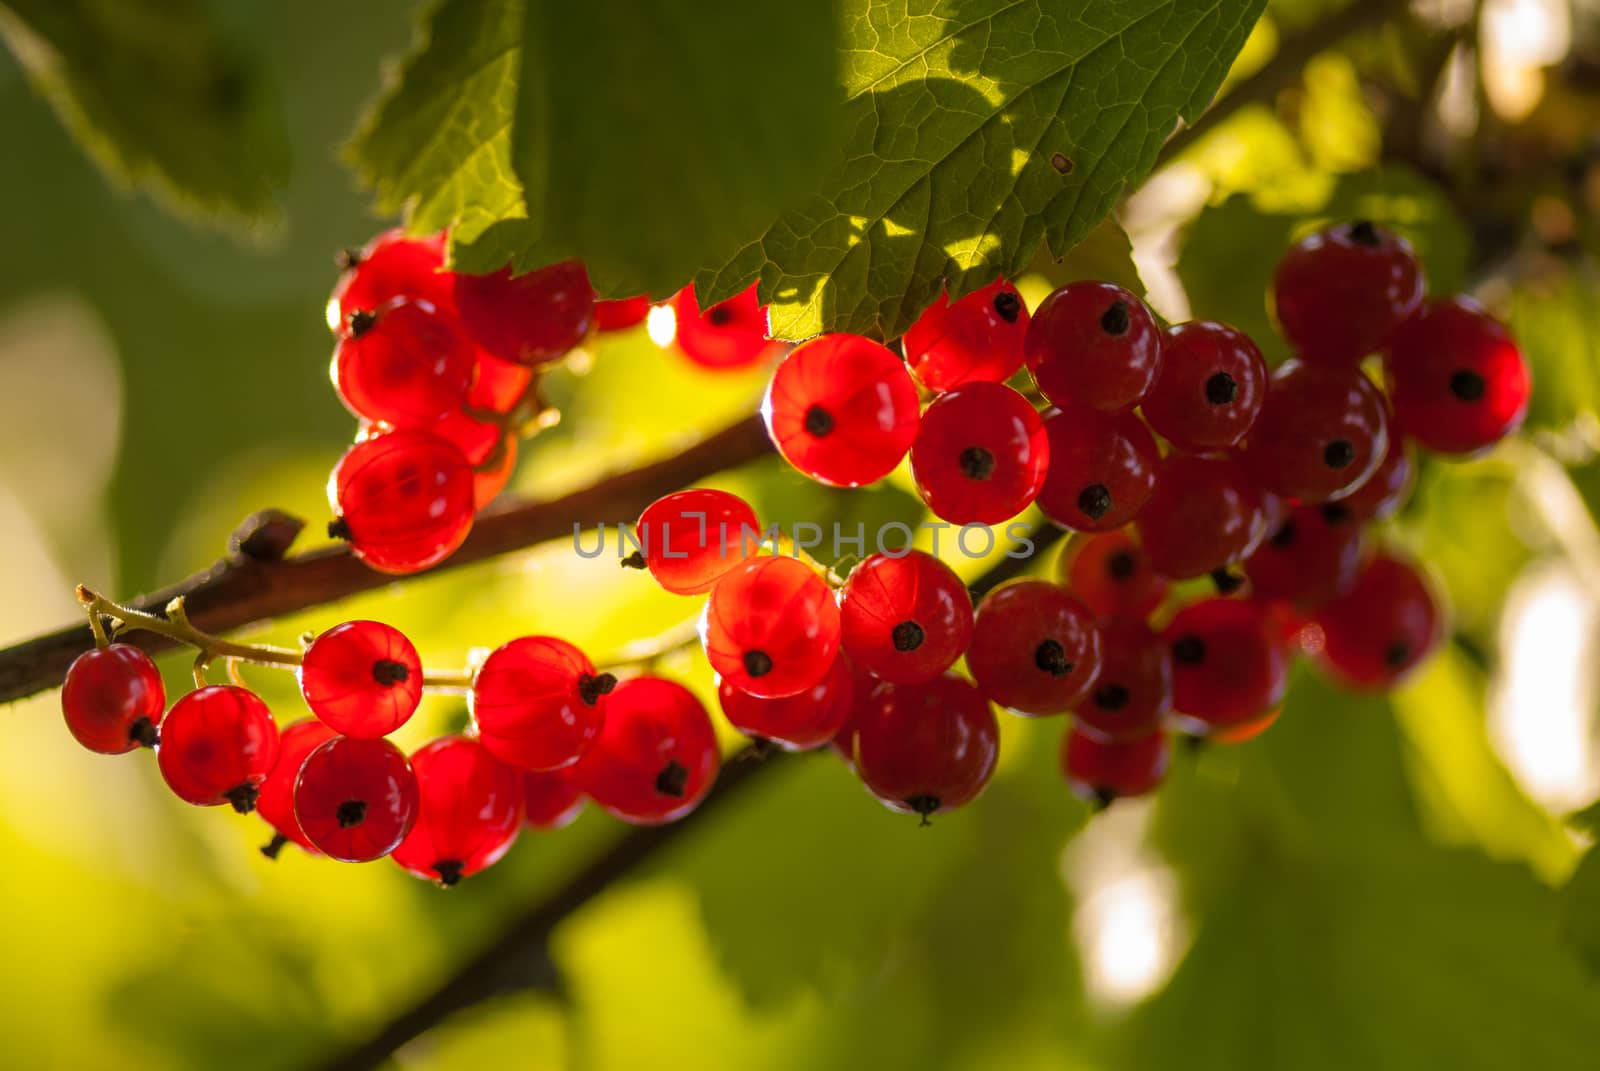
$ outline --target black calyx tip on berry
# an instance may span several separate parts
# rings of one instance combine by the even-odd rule
[[[1225,372],[1216,372],[1205,381],[1205,394],[1208,402],[1213,405],[1227,405],[1235,401],[1238,391],[1237,383],[1232,376]]]
[[[1114,503],[1110,491],[1103,484],[1095,483],[1083,488],[1078,497],[1077,504],[1080,511],[1092,520],[1099,520],[1113,509]]]
[[[1110,807],[1118,798],[1116,791],[1106,786],[1094,786],[1088,801],[1091,813],[1100,813]]]
[[[335,255],[335,265],[340,272],[349,272],[360,266],[363,259],[361,250],[347,247],[338,251]]]
[[[1237,592],[1244,584],[1244,579],[1224,568],[1213,571],[1210,577],[1218,593],[1222,595],[1228,595]]]
[[[609,694],[617,686],[617,678],[609,673],[603,672],[598,674],[581,676],[577,682],[579,697],[586,705],[594,706],[602,696]]]
[[[348,542],[353,539],[353,534],[347,521],[342,517],[336,517],[327,524],[327,533],[330,538]]]
[[[1106,561],[1106,571],[1108,576],[1117,581],[1126,581],[1136,573],[1137,563],[1133,555],[1125,550],[1119,550],[1110,555]]]
[[[737,314],[727,301],[712,306],[704,315],[706,322],[713,327],[721,328],[726,326],[735,320]]]
[[[284,847],[290,843],[289,839],[282,834],[275,832],[270,841],[259,848],[260,854],[270,860],[276,860]]]
[[[960,454],[959,466],[964,476],[972,480],[981,481],[989,479],[995,468],[995,458],[988,450],[978,446],[969,446]]]
[[[686,795],[689,769],[674,759],[668,762],[657,775],[654,784],[655,789],[659,794],[680,800]]]
[[[391,687],[406,682],[409,676],[409,669],[405,664],[389,659],[380,659],[374,662],[372,670],[372,676],[377,683],[387,687]]]
[[[339,805],[335,813],[340,828],[352,828],[361,824],[365,819],[367,813],[368,805],[364,800],[351,799],[343,802]]]
[[[1196,733],[1179,734],[1179,740],[1189,755],[1197,754],[1205,748],[1208,742],[1206,736]]]
[[[1022,308],[1022,303],[1019,295],[1013,291],[1003,291],[995,296],[992,303],[997,314],[1007,323],[1015,323],[1019,318]]]
[[[1354,446],[1350,441],[1343,439],[1336,439],[1326,444],[1323,451],[1323,462],[1329,469],[1342,469],[1349,466],[1355,460],[1356,452]]]
[[[927,794],[920,794],[907,798],[904,802],[914,813],[920,816],[919,826],[927,826],[931,824],[930,816],[940,810],[942,803],[941,798],[935,795]]]
[[[152,748],[156,746],[159,741],[159,734],[154,723],[147,717],[140,717],[129,726],[128,739],[143,747]]]
[[[636,550],[627,556],[621,559],[619,563],[621,567],[628,569],[644,570],[647,567],[645,559],[641,551]]]
[[[1336,527],[1349,522],[1353,518],[1350,509],[1341,503],[1326,503],[1321,506],[1321,514],[1326,524]]]
[[[1470,369],[1460,369],[1453,373],[1449,382],[1450,393],[1461,402],[1475,402],[1482,399],[1486,390],[1486,383],[1483,377]]]
[[[1271,545],[1280,549],[1286,549],[1295,543],[1297,536],[1297,530],[1292,520],[1286,520],[1279,529],[1270,536],[1268,541]]]
[[[251,783],[244,783],[231,788],[222,794],[224,798],[238,814],[248,814],[254,811],[259,793],[258,786]]]
[[[431,869],[438,875],[438,883],[443,887],[452,887],[460,883],[463,877],[464,865],[460,860],[442,860],[434,863]]]
[[[1205,641],[1198,636],[1190,634],[1181,637],[1174,641],[1171,648],[1171,652],[1175,661],[1184,665],[1197,665],[1204,661],[1207,653]]]
[[[1066,658],[1063,646],[1055,639],[1046,639],[1037,646],[1034,657],[1034,664],[1041,670],[1058,679],[1073,672],[1074,664]]]
[[[1358,244],[1369,247],[1376,247],[1382,244],[1382,236],[1375,224],[1369,220],[1359,220],[1352,223],[1348,230],[1348,236],[1350,240]]]
[[[835,426],[834,418],[828,410],[817,404],[812,404],[806,411],[804,415],[804,428],[811,435],[818,438],[825,437],[833,431]]]
[[[896,651],[903,653],[907,653],[917,650],[922,645],[926,638],[926,633],[922,626],[913,620],[906,620],[895,625],[891,632],[891,638]]]
[[[356,309],[349,313],[346,321],[350,338],[359,338],[374,326],[378,318],[377,313],[367,310]]]
[[[1391,669],[1399,669],[1405,666],[1411,657],[1412,651],[1410,644],[1402,640],[1397,640],[1389,644],[1384,651],[1384,661],[1386,666]]]
[[[1127,333],[1131,325],[1130,311],[1127,304],[1120,300],[1113,302],[1101,317],[1100,323],[1103,330],[1108,336],[1119,337]]]
[[[1115,683],[1109,683],[1102,686],[1096,690],[1094,697],[1095,704],[1100,710],[1112,713],[1122,710],[1131,698],[1131,693],[1126,686]]]
[[[742,657],[742,662],[747,674],[753,678],[759,678],[771,672],[773,665],[772,659],[766,652],[759,650],[751,650],[745,652]]]

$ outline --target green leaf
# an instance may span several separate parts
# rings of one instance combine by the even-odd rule
[[[1595,281],[1580,274],[1563,273],[1534,286],[1520,286],[1511,294],[1508,325],[1527,359],[1536,389],[1530,401],[1527,425],[1530,429],[1565,429],[1600,410],[1600,371],[1594,357],[1600,350],[1600,305],[1594,301]]]
[[[1110,282],[1142,297],[1146,290],[1132,257],[1132,245],[1125,231],[1115,219],[1107,217],[1063,256],[1055,256],[1042,244],[1025,270],[1029,274],[1042,276],[1053,289],[1075,281],[1088,279]]]
[[[274,194],[287,182],[290,150],[279,100],[253,55],[215,24],[208,5],[200,0],[6,0],[0,7],[0,32],[36,87],[110,180],[154,193],[169,207],[195,217],[255,223],[274,220],[279,213]]]
[[[1582,958],[1591,973],[1600,975],[1600,853],[1591,848],[1582,858],[1562,893],[1562,913],[1563,933]]]
[[[1142,180],[1178,119],[1192,120],[1207,105],[1264,4],[1258,0],[1219,0],[1205,5],[1156,0],[984,0],[928,6],[904,0],[853,0],[847,6],[844,68],[848,141],[844,155],[805,206],[786,214],[722,268],[700,274],[696,283],[708,301],[730,296],[758,274],[776,336],[797,340],[825,331],[852,331],[882,338],[898,336],[945,286],[957,298],[997,277],[1020,275],[1043,239],[1056,254],[1064,254],[1108,213],[1125,184]]]
[[[836,19],[830,3],[755,5],[722,0],[686,5],[668,0],[578,5],[550,0],[444,0],[398,81],[364,123],[350,148],[351,158],[387,212],[407,206],[410,225],[421,230],[451,227],[453,262],[468,270],[494,270],[510,260],[523,269],[581,256],[602,296],[669,295],[706,264],[720,263],[813,188],[836,153],[840,96],[837,85]]]

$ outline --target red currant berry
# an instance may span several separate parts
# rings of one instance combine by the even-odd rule
[[[294,813],[305,836],[323,854],[343,862],[368,862],[390,854],[414,827],[419,807],[418,782],[403,752],[388,740],[336,737],[316,747],[303,762],[293,792]]]
[[[701,311],[691,286],[683,289],[673,299],[677,346],[692,363],[708,369],[730,369],[747,367],[761,359],[775,344],[769,339],[767,311],[758,301],[756,286],[752,285],[735,296]]]
[[[1361,561],[1362,527],[1345,514],[1342,503],[1329,503],[1319,507],[1297,507],[1243,564],[1254,597],[1287,601],[1302,609],[1313,609],[1347,591],[1354,582]]]
[[[1394,329],[1421,305],[1426,285],[1414,251],[1406,240],[1365,220],[1311,234],[1290,248],[1279,263],[1273,285],[1274,308],[1282,332],[1303,358],[1323,364],[1353,365],[1382,347]]]
[[[422,299],[448,315],[454,315],[453,274],[445,270],[445,236],[442,232],[433,236],[412,238],[397,229],[382,233],[360,251],[348,251],[341,255],[342,274],[329,302],[328,315],[329,327],[337,333],[345,331],[352,314],[360,310],[373,310],[396,298]]]
[[[1384,519],[1394,514],[1410,499],[1416,483],[1416,466],[1410,449],[1402,436],[1392,426],[1389,447],[1375,472],[1353,491],[1329,507],[1337,506],[1349,520],[1360,522]]]
[[[713,588],[700,625],[702,642],[712,666],[722,679],[741,691],[762,698],[782,698],[804,692],[825,678],[840,645],[840,612],[831,591],[819,575],[796,559],[784,557],[749,558],[724,575]]]
[[[560,770],[544,772],[524,772],[523,779],[525,806],[525,820],[530,827],[544,831],[553,831],[570,825],[583,810],[585,799],[573,775],[573,767]]]
[[[642,322],[647,318],[651,308],[650,299],[644,295],[629,298],[610,300],[599,300],[595,302],[593,316],[595,330],[602,332],[608,332],[622,330],[632,327]]]
[[[176,796],[191,804],[211,806],[229,803],[241,814],[253,811],[260,786],[276,763],[280,736],[266,704],[255,694],[242,688],[227,685],[202,687],[176,701],[163,723],[157,761],[163,777]]]
[[[1018,514],[1032,502],[1043,485],[1049,465],[1049,442],[1038,414],[1022,395],[1000,383],[973,382],[954,388],[936,400],[925,412],[911,449],[911,463],[919,494],[937,516],[954,524],[998,524]]]
[[[299,673],[301,691],[309,708],[318,718],[343,735],[362,739],[386,736],[408,720],[421,702],[423,671],[415,647],[401,632],[381,622],[362,620],[342,623],[316,637],[305,651]]]
[[[164,686],[158,669],[146,653],[130,644],[115,643],[79,654],[68,669],[62,691],[62,709],[68,729],[81,745],[92,751],[104,754],[121,754],[140,746],[155,747],[165,704]]]
[[[490,653],[475,675],[469,702],[483,745],[499,760],[523,770],[548,771],[570,766],[594,743],[605,719],[608,695],[617,684],[611,673],[600,673],[577,647],[555,637],[531,636],[512,640]]]
[[[1020,294],[1008,280],[1000,279],[952,303],[943,293],[905,333],[902,342],[908,368],[917,382],[930,391],[943,392],[971,382],[1003,382],[1022,367],[1029,316]]]
[[[1026,334],[1026,362],[1040,391],[1056,405],[1085,407],[1105,412],[1122,412],[1140,403],[1157,377],[1161,358],[1161,335],[1150,312],[1135,295],[1110,283],[1081,280],[1056,289],[1036,308]]]
[[[1249,556],[1268,532],[1268,502],[1237,462],[1226,459],[1173,455],[1162,461],[1154,491],[1137,525],[1138,535],[1154,569],[1171,579],[1187,579],[1212,573]]]
[[[1225,324],[1209,321],[1192,321],[1173,326],[1163,333],[1161,371],[1142,403],[1142,412],[1153,429],[1180,450],[1200,452],[1233,446],[1245,437],[1257,418],[1266,394],[1268,373],[1261,353],[1249,337]]]
[[[1288,657],[1273,622],[1263,605],[1249,600],[1213,598],[1187,605],[1175,615],[1163,634],[1172,655],[1175,712],[1198,724],[1199,731],[1253,720],[1282,702],[1288,683]]]
[[[1106,740],[1129,741],[1144,738],[1157,728],[1172,708],[1173,682],[1171,657],[1166,642],[1138,619],[1113,619],[1102,623],[1103,657],[1100,673],[1090,694],[1074,708],[1075,719],[1083,732]]]
[[[632,824],[653,825],[673,821],[691,812],[710,792],[721,763],[715,731],[707,711],[691,691],[672,681],[654,677],[639,677],[620,683],[611,697],[606,722],[599,739],[578,764],[573,774],[589,798],[613,816]]]
[[[534,367],[557,359],[579,344],[588,332],[593,315],[594,293],[582,262],[573,259],[513,277],[511,266],[486,275],[455,274],[454,295],[463,325],[485,350],[503,360]]]
[[[1043,580],[1025,579],[1005,583],[989,593],[979,606],[966,663],[977,685],[988,699],[1020,715],[1035,716],[1059,715],[1077,705],[1092,688],[1100,672],[1102,660],[1101,634],[1090,611],[1062,587]]]
[[[914,549],[902,555],[875,554],[860,562],[851,572],[840,593],[841,645],[854,664],[882,679],[905,684],[926,682],[942,674],[963,654],[972,635],[974,617],[970,595],[963,581],[941,559]]]
[[[1444,616],[1425,577],[1410,563],[1388,554],[1379,554],[1366,564],[1349,592],[1318,609],[1301,640],[1318,666],[1346,687],[1368,692],[1386,691],[1400,684],[1439,645],[1444,633]]]
[[[476,371],[475,348],[452,318],[424,302],[400,298],[372,310],[358,310],[350,315],[346,331],[335,348],[331,370],[333,383],[342,400],[355,415],[401,427],[426,426],[463,406]]]
[[[799,471],[823,483],[851,487],[871,483],[889,474],[906,454],[917,432],[920,408],[916,389],[901,360],[885,347],[856,335],[829,333],[796,347],[777,368],[761,409],[769,434],[784,457]]]
[[[1154,791],[1165,777],[1169,752],[1166,734],[1156,729],[1139,739],[1123,742],[1103,741],[1076,726],[1064,736],[1061,754],[1061,766],[1064,777],[1074,793],[1100,807],[1108,806],[1117,799],[1141,796]]]
[[[1047,516],[1065,527],[1088,532],[1109,531],[1129,523],[1141,512],[1152,492],[1161,454],[1145,423],[1132,413],[1106,414],[1080,408],[1051,410],[1044,419],[1049,448],[1049,470],[1036,502]]]
[[[989,703],[974,685],[952,674],[916,684],[879,683],[856,708],[854,753],[859,777],[874,796],[891,809],[922,815],[924,823],[934,813],[956,809],[979,795],[992,775],[998,758],[998,724]]]
[[[1266,400],[1241,458],[1247,470],[1262,488],[1310,504],[1336,499],[1354,490],[1376,470],[1389,446],[1387,405],[1376,387],[1358,367],[1326,367],[1292,359],[1279,367],[1271,377]]]
[[[835,659],[827,674],[814,686],[795,695],[777,699],[760,698],[741,691],[726,681],[719,681],[719,699],[722,711],[731,725],[746,735],[792,751],[808,750],[828,743],[838,735],[848,719],[855,696],[854,672],[842,652]]]
[[[467,396],[467,406],[495,413],[508,413],[526,396],[537,375],[535,369],[496,358],[480,350],[478,354],[478,374]]]
[[[1062,582],[1095,615],[1102,618],[1125,617],[1144,620],[1163,602],[1170,586],[1166,578],[1155,572],[1147,555],[1125,529],[1074,539],[1060,559],[1059,575]]]
[[[720,577],[758,550],[762,537],[754,511],[742,498],[725,491],[710,489],[693,489],[668,495],[655,501],[643,511],[635,528],[642,551],[627,564],[644,564],[661,587],[675,594],[690,595],[708,592]]]
[[[308,852],[319,854],[302,829],[294,811],[294,791],[301,767],[312,751],[338,735],[317,718],[305,718],[286,726],[281,732],[278,756],[269,774],[259,787],[255,810],[275,831],[272,840],[260,849],[267,858],[275,859],[286,844],[293,842]]]
[[[330,526],[330,534],[349,540],[356,556],[378,571],[401,574],[418,572],[447,558],[466,538],[474,517],[473,472],[456,446],[428,432],[401,429],[356,442],[341,459],[330,478],[330,499],[338,517]]]
[[[449,887],[497,862],[516,841],[523,815],[522,777],[517,771],[497,760],[480,742],[464,736],[447,736],[434,741],[410,756],[420,798],[417,819],[410,832],[391,855],[394,861],[411,873]]]
[[[1395,331],[1385,363],[1396,420],[1404,433],[1428,449],[1443,453],[1464,454],[1481,450],[1518,429],[1526,414],[1531,387],[1528,368],[1508,330],[1468,297],[1432,301]]]

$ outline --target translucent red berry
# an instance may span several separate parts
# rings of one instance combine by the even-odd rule
[[[1174,684],[1173,709],[1202,729],[1233,725],[1255,719],[1280,703],[1287,689],[1289,660],[1270,615],[1262,605],[1251,600],[1215,598],[1194,603],[1178,611],[1163,633],[1171,654]]]
[[[726,369],[745,367],[759,360],[776,346],[768,337],[767,310],[758,301],[756,286],[752,285],[739,294],[701,311],[692,287],[683,288],[673,299],[677,346],[690,361],[705,368]]]
[[[1142,620],[1150,615],[1165,598],[1170,586],[1166,578],[1157,573],[1142,548],[1125,529],[1074,538],[1060,560],[1059,576],[1062,582],[1097,617],[1127,617]]]
[[[476,372],[475,348],[450,315],[437,311],[431,304],[411,299],[397,299],[374,309],[353,312],[334,352],[330,375],[341,398],[355,415],[401,427],[427,426],[464,405]]]
[[[647,296],[638,296],[629,298],[595,301],[593,319],[595,329],[602,332],[623,330],[634,326],[642,322],[647,318],[651,308],[651,302]]]
[[[509,266],[489,275],[455,274],[454,296],[462,323],[475,340],[492,355],[506,361],[533,366],[556,360],[579,344],[588,331],[593,317],[594,293],[583,264],[573,259],[515,276]]]
[[[998,724],[989,703],[973,684],[949,674],[917,684],[878,683],[858,704],[854,716],[856,772],[870,792],[888,807],[927,818],[933,814],[958,808],[979,795],[992,775],[998,758]]]
[[[157,761],[163,777],[176,796],[188,803],[205,806],[229,803],[241,814],[254,810],[259,787],[273,768],[279,751],[279,732],[265,703],[255,694],[243,688],[227,685],[202,687],[176,701],[163,723]]]
[[[1430,584],[1413,564],[1390,554],[1377,554],[1366,564],[1348,593],[1318,609],[1301,640],[1319,667],[1346,687],[1372,692],[1388,690],[1403,682],[1436,648],[1444,635],[1444,616]]]
[[[1145,423],[1132,413],[1107,414],[1081,408],[1051,410],[1044,419],[1049,446],[1050,468],[1036,501],[1042,511],[1059,524],[1079,531],[1098,532],[1122,527],[1138,516],[1152,492],[1161,454]]]
[[[1262,355],[1250,337],[1225,324],[1209,321],[1192,321],[1173,326],[1163,333],[1161,370],[1140,408],[1154,431],[1182,450],[1198,452],[1230,447],[1241,441],[1251,429],[1264,401],[1268,375]]]
[[[1347,591],[1354,581],[1362,559],[1362,526],[1344,512],[1341,502],[1315,507],[1300,507],[1292,511],[1244,562],[1244,571],[1255,597],[1288,601],[1303,610],[1313,609]]]
[[[160,673],[148,655],[134,645],[117,643],[84,652],[75,659],[67,671],[62,693],[62,707],[66,724],[75,739],[85,748],[102,754],[120,754],[141,746],[155,746],[165,706],[165,692]]]
[[[1389,446],[1388,409],[1382,394],[1358,367],[1327,367],[1291,359],[1273,372],[1264,404],[1241,457],[1249,474],[1264,490],[1312,504],[1336,499],[1354,490],[1376,470]]]
[[[1266,535],[1269,521],[1267,499],[1236,461],[1228,459],[1173,455],[1162,461],[1154,490],[1137,523],[1137,535],[1154,569],[1168,578],[1183,579],[1204,576],[1248,557]]]
[[[758,550],[762,537],[754,510],[741,497],[717,489],[693,489],[663,496],[644,510],[636,526],[640,560],[665,590],[684,596],[709,591],[720,577]]]
[[[283,847],[292,842],[314,855],[318,851],[307,838],[294,813],[294,791],[301,767],[311,752],[338,734],[316,718],[304,718],[284,727],[280,734],[280,744],[277,758],[265,780],[260,785],[256,802],[256,811],[275,831],[271,841],[261,848],[262,855],[275,859]]]
[[[799,471],[823,483],[852,487],[874,482],[893,470],[909,449],[918,429],[920,407],[916,389],[900,358],[882,345],[855,335],[829,333],[796,347],[777,368],[761,409],[770,435],[784,457]]]
[[[714,585],[701,622],[701,636],[709,661],[719,675],[737,689],[762,698],[780,698],[806,691],[823,679],[834,660],[840,644],[840,613],[831,591],[819,575],[796,559],[785,557],[748,558],[726,574]]]
[[[483,744],[498,760],[524,770],[549,771],[571,765],[594,743],[605,720],[608,695],[617,683],[610,673],[600,673],[579,649],[563,640],[545,635],[517,638],[492,651],[479,668],[473,681],[469,704]]]
[[[1169,753],[1168,741],[1165,733],[1155,730],[1140,738],[1124,742],[1104,741],[1076,726],[1064,736],[1061,753],[1061,768],[1068,785],[1076,795],[1105,807],[1117,799],[1141,796],[1154,791],[1165,777]]]
[[[855,666],[894,683],[915,683],[930,680],[943,673],[963,654],[972,635],[974,615],[970,596],[964,582],[941,559],[914,549],[902,555],[873,554],[854,567],[840,592],[841,645]]]
[[[303,833],[315,848],[327,856],[345,862],[368,862],[390,854],[413,828],[419,809],[419,791],[416,777],[404,753],[388,740],[336,737],[321,744],[304,759],[293,792],[294,813]]]
[[[901,342],[907,365],[915,380],[930,391],[942,392],[976,381],[1002,383],[1022,367],[1029,316],[1021,296],[1008,280],[998,279],[952,303],[943,293],[906,332]]]
[[[580,761],[573,774],[587,796],[613,816],[633,824],[652,825],[671,821],[690,813],[710,791],[721,763],[716,734],[707,711],[694,694],[675,682],[655,677],[640,677],[621,682],[611,697],[605,726],[594,747]]]
[[[522,779],[520,773],[497,760],[477,741],[465,736],[447,736],[434,741],[413,754],[410,761],[416,778],[420,801],[417,819],[410,832],[391,855],[395,862],[416,875],[449,887],[497,862],[516,841],[523,815]]]
[[[1396,421],[1405,434],[1423,446],[1440,453],[1465,454],[1483,449],[1518,429],[1526,414],[1531,388],[1528,367],[1507,329],[1468,297],[1432,301],[1395,331],[1385,364]]]
[[[958,386],[936,400],[925,412],[911,448],[912,469],[921,498],[937,516],[954,524],[998,524],[1018,514],[1032,502],[1043,485],[1049,465],[1049,442],[1039,415],[1022,395],[1001,383],[979,382]]]
[[[1410,448],[1401,435],[1395,433],[1398,429],[1392,427],[1388,449],[1374,473],[1354,490],[1334,504],[1345,512],[1349,518],[1358,522],[1383,519],[1392,515],[1410,500],[1416,481],[1416,465]]]
[[[829,743],[839,734],[848,720],[856,692],[855,675],[842,652],[821,680],[809,689],[787,697],[771,699],[754,696],[740,690],[725,680],[719,681],[720,706],[729,723],[744,734],[794,751],[807,750]]]
[[[1140,620],[1123,618],[1102,622],[1103,655],[1100,672],[1089,695],[1073,709],[1076,720],[1082,731],[1106,740],[1130,741],[1146,737],[1159,726],[1172,707],[1173,683],[1171,656],[1165,641]]]
[[[1124,411],[1140,403],[1156,379],[1161,359],[1161,334],[1147,308],[1134,294],[1107,282],[1082,281],[1068,284],[1051,293],[1035,310],[1026,335],[1026,362],[1040,391],[1057,406],[1080,406],[1106,412]]]
[[[585,798],[573,774],[573,767],[560,770],[543,772],[524,772],[523,779],[525,806],[525,821],[530,827],[545,831],[553,831],[571,824],[583,810]]]
[[[1290,248],[1279,263],[1273,284],[1274,308],[1281,331],[1302,357],[1318,363],[1352,365],[1382,347],[1394,329],[1421,304],[1425,290],[1423,272],[1407,240],[1366,221],[1340,225],[1309,235]]]
[[[388,735],[409,719],[421,701],[423,673],[418,653],[408,638],[391,626],[375,621],[360,620],[342,623],[317,636],[305,650],[299,676],[302,694],[313,713],[337,732],[349,737],[374,738]]]
[[[397,298],[422,299],[447,314],[454,314],[454,275],[444,269],[445,237],[443,233],[425,237],[408,237],[399,229],[379,234],[364,249],[341,254],[343,271],[330,299],[328,310],[329,327],[337,333],[344,331],[351,315],[359,310],[373,310]]]
[[[356,556],[378,571],[402,574],[420,571],[445,559],[466,539],[474,517],[473,472],[456,446],[426,431],[399,429],[358,441],[344,454],[330,478],[330,499],[337,516],[329,532],[349,541]]]
[[[1061,714],[1081,702],[1099,676],[1102,658],[1101,635],[1091,612],[1065,589],[1044,580],[1024,579],[1003,584],[986,595],[979,607],[966,662],[977,686],[990,700],[1016,713],[1033,716]]]

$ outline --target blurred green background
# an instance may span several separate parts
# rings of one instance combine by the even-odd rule
[[[1122,803],[1092,820],[1055,775],[1059,724],[1006,719],[1001,772],[981,802],[924,830],[880,807],[827,755],[785,761],[644,869],[579,909],[509,987],[403,1048],[400,1068],[639,1068],[1595,1068],[1600,1028],[1600,868],[1583,808],[1600,797],[1595,648],[1600,632],[1600,301],[1600,5],[1593,0],[1417,0],[1340,41],[1317,32],[1345,4],[1273,0],[1235,65],[1232,87],[1314,39],[1275,81],[1168,160],[1117,212],[1152,304],[1169,319],[1202,316],[1236,322],[1278,357],[1262,297],[1285,242],[1324,219],[1365,214],[1416,242],[1436,291],[1470,288],[1511,321],[1533,364],[1537,392],[1527,432],[1481,460],[1426,465],[1415,503],[1387,532],[1432,563],[1455,605],[1457,637],[1415,682],[1388,700],[1354,700],[1301,675],[1274,730],[1241,747],[1175,754],[1171,780],[1153,803]],[[0,641],[13,642],[75,621],[74,582],[131,595],[209,564],[245,513],[275,504],[320,523],[325,477],[353,430],[327,381],[323,310],[336,252],[384,228],[336,154],[413,25],[391,2],[202,3],[253,75],[245,97],[280,122],[287,153],[280,218],[244,237],[178,221],[151,199],[112,187],[0,50],[0,235]],[[21,1069],[305,1068],[369,1034],[620,834],[619,825],[593,812],[559,834],[526,835],[503,864],[446,895],[385,863],[342,867],[289,851],[274,865],[256,855],[264,824],[172,800],[147,754],[111,759],[77,749],[50,693],[5,710],[0,759],[0,882],[7,967],[0,979],[0,1064]],[[394,623],[439,665],[525,632],[557,631],[597,656],[692,619],[699,608],[560,544],[386,590],[274,625],[268,641],[364,615]],[[526,447],[514,488],[539,495],[582,484],[750,413],[765,375],[700,373],[639,331],[613,337],[551,384],[564,423]],[[765,519],[923,518],[904,472],[871,492],[823,493],[769,461],[719,483],[751,494]],[[434,698],[400,736],[406,746],[465,720],[460,703]],[[285,721],[302,715],[291,678],[259,669],[250,675]],[[712,700],[708,667],[692,652],[663,666]],[[1080,254],[1128,270],[1113,227]]]

